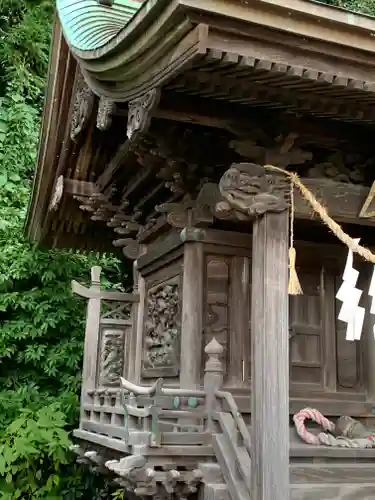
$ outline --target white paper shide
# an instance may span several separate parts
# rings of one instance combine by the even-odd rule
[[[362,332],[365,315],[365,308],[358,306],[363,292],[356,287],[359,275],[359,272],[353,268],[353,252],[349,249],[343,276],[343,281],[335,297],[342,302],[342,305],[338,317],[339,320],[347,323],[346,338],[349,341],[360,340]],[[372,291],[372,296],[375,296],[375,283],[374,274],[373,272],[369,293],[371,295],[370,291]],[[360,239],[355,239],[354,242],[359,244]],[[375,310],[374,301],[371,309]]]

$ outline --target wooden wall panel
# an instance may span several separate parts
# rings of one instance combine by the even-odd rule
[[[203,342],[202,349],[215,337],[218,342],[223,346],[225,354],[224,361],[225,372],[227,372],[228,348],[229,316],[229,281],[231,261],[231,257],[207,255],[205,264],[206,268],[205,298],[204,317]]]
[[[324,352],[324,328],[322,320],[323,314],[321,298],[321,292],[320,273],[318,269],[315,273],[299,271],[299,276],[304,293],[303,295],[290,297],[290,323],[289,327],[290,331],[290,362],[291,384],[307,384],[323,389],[324,381],[324,356],[328,354]]]
[[[161,377],[166,378],[170,382],[178,379],[180,368],[181,319],[181,287],[182,278],[181,261],[177,260],[168,266],[148,275],[145,280],[145,305],[142,326],[142,349],[141,372],[141,383],[150,383],[150,379]]]
[[[241,387],[249,383],[250,377],[250,278],[250,259],[247,257],[231,255],[206,255],[205,268],[206,268],[205,287],[204,325],[203,336],[203,348],[214,336],[224,347],[224,354],[223,359],[225,371],[225,382],[228,387]]]
[[[363,388],[362,365],[361,360],[362,354],[363,342],[351,342],[346,340],[346,324],[338,320],[337,319],[335,328],[336,336],[337,362],[337,390],[341,392],[364,392]],[[341,283],[341,278],[337,278],[335,284],[337,290]],[[336,301],[337,312],[338,312],[342,302]],[[364,289],[360,283],[359,285],[360,288]]]

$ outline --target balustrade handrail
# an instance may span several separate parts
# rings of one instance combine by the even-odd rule
[[[247,426],[239,410],[236,402],[233,396],[230,392],[222,391],[216,391],[215,395],[217,398],[225,400],[229,408],[231,414],[236,424],[237,428],[240,433],[244,445],[251,458],[251,437]]]
[[[151,386],[139,386],[121,377],[120,380],[121,388],[136,396],[146,395],[144,396],[153,396],[157,391],[160,395],[169,396],[192,397],[205,397],[207,393],[203,390],[193,389],[169,388],[161,387],[163,379],[159,379]]]

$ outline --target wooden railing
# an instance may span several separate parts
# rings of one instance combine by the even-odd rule
[[[152,387],[146,387],[136,386],[121,377],[121,399],[125,415],[125,426],[127,430],[126,441],[128,445],[135,444],[131,437],[136,436],[137,443],[141,442],[152,447],[159,447],[165,444],[206,444],[208,436],[205,427],[206,414],[205,401],[205,392],[201,390],[188,390],[164,388],[162,379],[158,379]]]
[[[250,496],[250,476],[251,444],[249,430],[231,393],[222,391],[223,379],[223,365],[220,359],[224,349],[216,340],[212,340],[205,348],[207,359],[205,366],[204,386],[203,390],[163,387],[163,379],[158,379],[151,387],[140,386],[120,377],[120,388],[111,388],[90,390],[86,393],[90,400],[83,403],[83,415],[92,415],[96,418],[82,418],[80,431],[77,431],[77,437],[136,455],[153,454],[153,449],[165,447],[165,454],[173,447],[174,453],[183,456],[188,449],[190,457],[196,455],[198,460],[206,450],[219,463],[230,493],[234,500],[247,500]]]
[[[224,348],[214,339],[206,347],[205,351],[208,357],[205,367],[204,390],[193,390],[163,387],[162,379],[157,380],[152,387],[137,386],[121,378],[121,400],[125,410],[125,427],[129,430],[125,440],[129,446],[142,443],[155,447],[173,444],[184,446],[188,445],[193,446],[208,444],[212,445],[233,500],[250,499],[250,478],[251,444],[249,430],[239,411],[232,393],[220,391],[223,383],[223,367],[220,357]]]

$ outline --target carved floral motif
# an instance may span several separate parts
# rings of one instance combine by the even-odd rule
[[[178,374],[179,368],[180,322],[180,308],[179,285],[175,282],[171,282],[157,287],[149,291],[147,299],[147,318],[145,324],[145,334],[143,364],[143,377],[166,376],[174,376]]]

